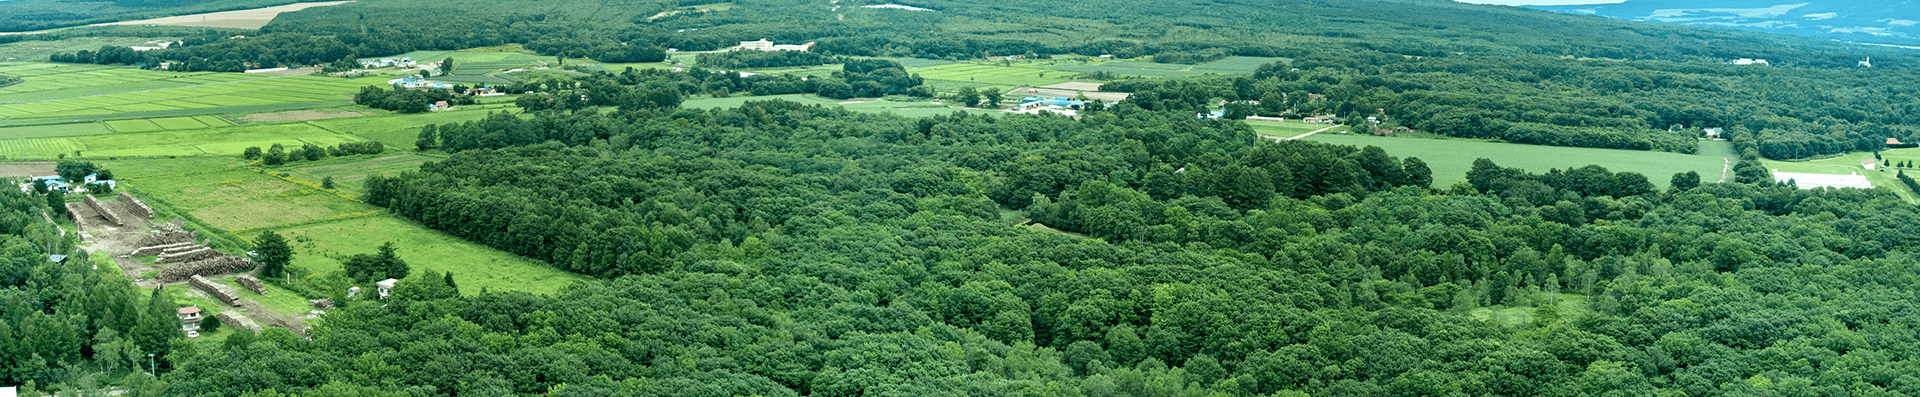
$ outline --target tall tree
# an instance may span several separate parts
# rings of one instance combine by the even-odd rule
[[[260,275],[271,280],[278,280],[287,270],[295,253],[284,237],[273,231],[269,230],[261,233],[255,246],[255,252],[260,262]]]

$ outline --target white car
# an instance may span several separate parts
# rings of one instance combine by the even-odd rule
[[[196,331],[187,331],[186,334],[188,338],[197,338],[200,334]]]

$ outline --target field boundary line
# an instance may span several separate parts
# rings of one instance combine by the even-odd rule
[[[1277,141],[1288,141],[1301,139],[1321,132],[1333,129],[1338,127],[1342,127],[1344,125],[1333,125],[1324,128],[1299,135],[1291,137],[1268,136],[1268,137]]]

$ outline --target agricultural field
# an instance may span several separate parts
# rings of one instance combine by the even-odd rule
[[[213,27],[259,29],[282,13],[296,11],[308,8],[334,5],[352,2],[351,1],[298,3],[278,6],[252,9],[176,16],[142,20],[108,23],[102,25],[127,25],[142,26],[147,25]]]
[[[380,244],[394,242],[399,257],[411,266],[411,271],[416,275],[428,270],[451,273],[464,294],[476,294],[483,289],[494,290],[514,290],[545,294],[551,294],[570,284],[589,279],[584,276],[567,272],[505,252],[474,244],[390,215],[383,215],[276,228],[274,229],[288,238],[296,251],[294,265],[316,274],[340,270],[345,256],[374,253]]]
[[[1859,174],[1864,175],[1876,188],[1889,189],[1910,202],[1916,202],[1916,195],[1895,177],[1899,172],[1906,171],[1920,172],[1920,169],[1902,169],[1894,167],[1882,167],[1875,171],[1867,171],[1862,166],[1862,161],[1875,158],[1872,152],[1856,152],[1849,154],[1824,159],[1785,161],[1763,160],[1763,164],[1770,170],[1784,172],[1844,175]],[[1884,150],[1880,152],[1884,162],[1905,161],[1914,161],[1920,165],[1920,148]]]
[[[1704,181],[1717,181],[1725,165],[1721,157],[1664,152],[1562,147],[1474,141],[1384,137],[1365,135],[1319,133],[1302,140],[1357,146],[1378,146],[1397,157],[1418,157],[1427,163],[1433,172],[1434,187],[1443,189],[1466,180],[1465,175],[1476,158],[1487,158],[1504,167],[1523,169],[1531,173],[1543,173],[1554,168],[1567,169],[1590,165],[1599,165],[1616,172],[1627,171],[1641,173],[1658,186],[1667,186],[1673,174],[1688,171],[1698,172]]]
[[[1036,68],[1003,66],[971,63],[954,63],[925,67],[907,67],[908,72],[915,73],[928,80],[942,80],[973,85],[1022,86],[1040,86],[1068,82],[1075,73]]]
[[[483,105],[460,106],[451,111],[416,114],[339,118],[311,121],[304,124],[339,134],[347,134],[366,140],[379,141],[391,149],[412,149],[417,139],[420,127],[430,124],[444,124],[457,123],[482,119],[497,111],[518,112],[517,108]]]
[[[58,124],[0,128],[0,139],[18,139],[67,137],[94,135],[102,135],[115,133],[115,131],[100,123],[74,123],[70,124]]]
[[[1332,126],[1327,124],[1315,124],[1300,122],[1297,118],[1280,122],[1266,121],[1244,121],[1257,133],[1267,136],[1281,138],[1289,138],[1316,131]],[[1321,133],[1334,133],[1347,131],[1347,127],[1341,126]]]
[[[357,136],[340,134],[306,124],[280,124],[217,128],[208,128],[200,118],[162,119],[169,125],[199,122],[202,128],[169,130],[150,120],[134,120],[118,123],[117,128],[136,128],[119,134],[91,135],[71,137],[18,139],[0,140],[0,156],[11,159],[51,159],[63,154],[72,155],[76,152],[89,157],[134,157],[189,156],[208,154],[235,156],[252,146],[268,147],[276,143],[295,147],[308,143],[325,146],[366,140]],[[15,127],[25,129],[37,127]]]
[[[694,99],[682,102],[682,108],[703,109],[737,107],[749,101],[783,100],[805,104],[828,106],[841,106],[851,111],[871,113],[890,113],[910,117],[921,117],[935,115],[944,115],[964,110],[960,107],[938,102],[904,102],[882,101],[854,102],[843,103],[810,95],[798,94]],[[997,115],[1003,113],[995,110],[971,109],[967,113]]]
[[[1183,77],[1209,73],[1222,74],[1243,74],[1252,73],[1260,66],[1268,63],[1286,60],[1282,58],[1244,57],[1230,57],[1222,60],[1195,65],[1173,64],[1132,61],[1114,61],[1073,65],[1054,66],[1052,69],[1084,73],[1097,72],[1107,72],[1116,74],[1149,77]]]
[[[82,50],[93,51],[105,46],[125,47],[142,46],[158,46],[154,43],[177,41],[180,37],[75,37],[66,39],[43,41],[28,41],[0,44],[0,61],[46,61],[52,55],[58,53],[71,53]]]
[[[210,73],[202,72],[188,73],[155,71],[94,65],[76,65],[41,63],[0,64],[0,73],[21,77],[24,81],[19,84],[0,88],[0,104],[32,102],[184,87],[193,85],[261,78],[261,76],[227,73]]]
[[[134,186],[150,200],[160,200],[177,211],[185,212],[215,227],[237,232],[262,228],[301,224],[380,214],[380,208],[343,198],[332,193],[246,169],[238,158],[205,156],[174,159],[111,160],[101,162],[104,167],[114,170],[120,182]]]
[[[265,76],[218,73],[186,75],[159,83],[176,85],[172,87],[154,88],[156,82],[148,78],[152,72],[126,69],[112,69],[36,76],[22,76],[27,82],[8,88],[18,90],[33,88],[41,92],[56,91],[62,98],[24,101],[0,105],[0,118],[76,118],[80,116],[106,116],[114,118],[140,118],[208,115],[231,112],[226,108],[268,107],[292,105],[321,106],[345,104],[350,96],[364,86],[385,83],[381,78],[339,79],[304,76]],[[103,73],[111,75],[139,75],[126,78],[125,84],[118,83],[62,88],[39,82],[51,80],[59,82],[92,80],[78,73]],[[112,91],[111,93],[85,94],[94,91]]]

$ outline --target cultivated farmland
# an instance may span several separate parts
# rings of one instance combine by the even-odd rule
[[[907,67],[908,72],[918,74],[925,79],[940,80],[976,85],[1021,86],[1040,86],[1071,81],[1070,77],[1075,74],[1056,70],[1021,67],[1015,67],[970,63],[955,63],[926,67]]]
[[[1532,173],[1543,173],[1555,168],[1564,170],[1589,165],[1599,165],[1616,172],[1627,171],[1641,173],[1658,186],[1666,186],[1674,173],[1693,171],[1700,173],[1702,181],[1717,181],[1724,166],[1720,157],[1661,152],[1545,146],[1473,141],[1383,137],[1363,135],[1321,133],[1302,139],[1327,143],[1358,146],[1378,146],[1395,156],[1421,158],[1433,171],[1433,187],[1445,189],[1455,183],[1464,182],[1466,173],[1476,158],[1487,158],[1504,167],[1520,168]]]
[[[391,176],[402,172],[419,170],[418,165],[436,158],[414,154],[398,154],[367,158],[351,158],[335,160],[325,160],[315,165],[297,167],[287,170],[291,177],[303,180],[318,185],[327,177],[332,177],[337,190],[357,196],[364,194],[363,183],[369,175],[380,174]]]
[[[1117,74],[1150,77],[1182,77],[1208,73],[1225,74],[1241,74],[1252,73],[1261,65],[1286,60],[1283,58],[1243,57],[1230,57],[1221,60],[1195,65],[1172,64],[1130,61],[1113,61],[1079,65],[1064,65],[1051,67],[1058,70],[1087,73],[1088,72],[1107,72]]]
[[[364,86],[384,83],[385,79],[373,78],[347,80],[305,76],[265,76],[224,73],[184,74],[179,75],[130,69],[34,68],[25,73],[9,72],[20,76],[27,81],[0,92],[0,105],[0,118],[138,118],[192,116],[226,113],[235,108],[332,106],[347,103],[350,96]]]

